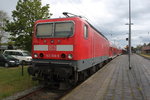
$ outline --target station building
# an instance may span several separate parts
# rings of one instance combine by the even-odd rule
[[[145,46],[143,47],[142,48],[142,53],[150,54],[150,46]]]

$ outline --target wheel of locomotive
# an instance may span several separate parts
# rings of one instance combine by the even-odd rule
[[[95,73],[97,71],[96,66],[96,65],[92,67],[93,72]]]
[[[104,65],[102,61],[101,63],[99,63],[98,67],[99,65],[99,69],[103,67],[103,66]]]
[[[92,67],[90,68],[89,69],[89,75],[90,77],[93,73],[94,75],[94,68]]]
[[[81,82],[85,80],[85,76],[84,72],[79,72],[79,82]]]
[[[96,71],[98,71],[100,68],[98,63],[95,67],[96,67]]]

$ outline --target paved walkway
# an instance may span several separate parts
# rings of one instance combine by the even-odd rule
[[[123,55],[116,58],[106,65],[100,70],[95,74],[88,79],[83,83],[73,90],[67,95],[60,99],[63,100],[150,100],[150,60],[148,60],[142,57],[135,54],[134,53],[131,57],[131,62],[132,68],[133,69],[129,70],[128,65],[128,57],[127,55]]]

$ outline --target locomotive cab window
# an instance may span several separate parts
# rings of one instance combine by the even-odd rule
[[[84,38],[88,38],[88,26],[86,25],[84,25]]]
[[[44,24],[38,24],[37,27],[37,36],[52,36],[53,30],[53,24],[51,23],[48,23]]]
[[[37,32],[37,34],[36,32],[37,37],[69,37],[73,35],[74,25],[74,23],[72,22],[55,22],[53,23],[46,23],[38,24],[36,28]]]
[[[73,23],[71,22],[58,22],[60,23],[56,23],[55,26],[54,36],[57,37],[68,37],[73,35]]]

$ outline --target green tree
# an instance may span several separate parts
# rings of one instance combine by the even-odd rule
[[[45,19],[50,17],[50,14],[48,8],[49,10],[49,6],[48,4],[42,7],[41,0],[19,0],[17,3],[16,10],[12,11],[13,22],[12,20],[12,22],[8,21],[7,21],[6,25],[5,30],[11,32],[11,34],[9,34],[13,37],[9,38],[13,41],[15,41],[15,45],[20,48],[23,49],[30,51],[31,49],[31,45],[32,37],[34,22],[39,19]]]
[[[144,43],[143,46],[146,46],[146,43]]]
[[[142,45],[137,45],[136,47],[136,51],[141,51],[142,47]]]

